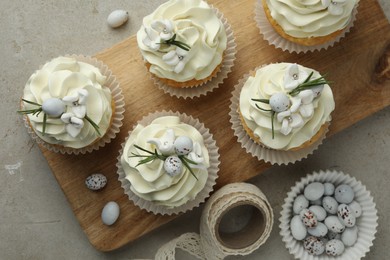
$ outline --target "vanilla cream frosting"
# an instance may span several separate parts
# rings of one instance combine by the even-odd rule
[[[78,61],[74,58],[68,57],[58,57],[45,64],[41,69],[36,71],[29,79],[25,86],[24,91],[23,99],[37,103],[42,105],[46,100],[54,98],[61,100],[65,103],[67,98],[80,96],[80,93],[88,94],[88,98],[83,106],[87,116],[98,125],[100,134],[104,135],[109,127],[112,114],[112,109],[111,105],[112,99],[110,89],[104,86],[106,82],[106,76],[102,75],[99,69],[89,64]],[[100,137],[95,129],[84,117],[77,119],[83,125],[80,132],[74,138],[67,130],[67,124],[59,117],[47,117],[45,133],[43,136],[43,121],[44,113],[40,113],[38,116],[29,114],[28,117],[30,124],[38,136],[46,142],[52,144],[56,144],[77,149],[87,146]],[[67,105],[63,114],[72,115],[74,108],[72,105]],[[25,109],[34,109],[38,107],[28,103],[24,103]]]
[[[246,124],[262,142],[266,146],[274,149],[283,150],[287,150],[298,147],[313,137],[318,132],[322,125],[331,120],[331,113],[335,107],[332,91],[327,84],[323,85],[323,89],[317,94],[311,92],[311,98],[307,99],[306,96],[310,90],[304,90],[298,95],[293,97],[289,93],[298,86],[298,82],[294,86],[293,81],[286,80],[290,67],[294,64],[286,63],[278,63],[265,66],[257,70],[255,76],[250,76],[244,84],[240,94],[239,105],[240,112]],[[267,110],[271,109],[270,105],[253,101],[252,99],[264,99],[268,100],[276,93],[283,93],[288,97],[291,102],[288,110],[284,112],[276,113],[274,120],[274,138],[272,138],[272,122],[271,118],[272,112],[260,110],[257,106]],[[301,82],[306,79],[309,74],[313,71],[312,80],[322,77],[318,72],[300,65],[294,65],[300,72],[292,76],[292,79],[299,76],[301,77]],[[290,109],[294,112],[290,114]],[[288,116],[284,115],[289,112]]]
[[[179,206],[194,198],[204,187],[208,178],[209,155],[202,136],[198,130],[192,126],[181,122],[179,117],[175,116],[165,116],[156,119],[146,126],[141,125],[137,125],[128,138],[124,147],[121,159],[121,164],[126,175],[126,179],[131,183],[130,190],[143,199],[154,202],[158,205],[166,206],[170,208]],[[176,137],[181,136],[186,136],[193,140],[194,144],[198,142],[203,159],[202,167],[191,167],[197,179],[191,173],[186,167],[183,167],[181,173],[172,177],[164,170],[164,160],[156,159],[149,163],[138,165],[140,157],[131,157],[135,154],[145,154],[134,146],[137,145],[149,151],[155,151],[156,145],[151,141],[162,137],[166,134],[168,130],[173,130]]]
[[[266,0],[267,5],[271,13],[272,18],[280,25],[286,34],[298,38],[305,38],[325,36],[337,31],[345,28],[349,23],[352,18],[352,11],[357,4],[358,0],[306,0]]]
[[[207,78],[223,60],[223,53],[227,45],[227,38],[224,26],[210,7],[206,2],[199,0],[170,0],[157,8],[154,12],[143,19],[143,24],[137,34],[138,45],[145,60],[151,64],[150,72],[161,78],[170,79],[179,82],[183,82],[195,79],[200,80]],[[189,45],[190,49],[184,58],[185,63],[182,62],[177,66],[165,61],[171,59],[175,55],[174,51],[183,58],[184,55],[180,54],[181,49],[173,45],[159,44],[160,48],[156,50],[156,43],[148,44],[151,33],[159,33],[161,39],[165,39],[175,33],[176,39]],[[155,32],[150,28],[157,22],[167,25],[165,32]],[[170,52],[169,58],[162,58]]]

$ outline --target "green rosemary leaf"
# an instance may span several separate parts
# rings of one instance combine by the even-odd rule
[[[23,114],[34,114],[40,111],[42,111],[42,108],[38,108],[36,109],[24,110],[20,110],[16,112],[18,113]]]
[[[272,139],[274,139],[274,120],[275,112],[274,110],[271,114],[271,121],[272,135]]]
[[[179,157],[184,165],[190,172],[197,181],[198,179],[195,174],[191,168],[188,164],[186,160]]]
[[[84,118],[93,126],[95,130],[98,134],[100,137],[101,135],[101,134],[99,130],[99,126],[94,122],[93,121],[93,120],[86,115],[85,116]]]
[[[45,113],[44,112],[43,121],[43,127],[42,134],[45,135],[46,127],[47,118],[47,114]]]
[[[41,105],[35,102],[23,99],[21,100],[27,103],[39,106],[41,106]]]
[[[143,151],[152,155],[154,155],[154,153],[147,150],[135,144],[134,143],[134,147],[138,149]]]
[[[267,99],[251,99],[252,101],[259,102],[267,104],[269,104],[269,100]]]
[[[183,155],[178,157],[183,160],[184,160],[189,163],[195,165],[199,164],[191,160],[187,157],[186,157]]]
[[[314,72],[312,71],[308,76],[303,83],[305,83],[309,81],[312,76]]]
[[[256,104],[254,105],[259,109],[263,111],[269,112],[273,110],[272,109],[266,110],[268,109],[264,109],[260,107]]]

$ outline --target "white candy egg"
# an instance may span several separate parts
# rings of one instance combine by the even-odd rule
[[[307,231],[310,235],[317,237],[324,237],[328,233],[328,229],[326,225],[321,222],[318,222],[317,226],[313,228],[308,228]]]
[[[324,194],[324,195],[329,196],[333,195],[334,194],[335,186],[331,183],[324,183],[324,189],[325,187]]]
[[[336,233],[342,233],[345,229],[345,225],[341,222],[337,216],[328,216],[325,220],[324,222],[328,229],[329,230]]]
[[[355,201],[353,201],[348,205],[351,210],[354,214],[356,218],[359,218],[360,217],[362,213],[362,209],[359,203]]]
[[[298,195],[294,201],[293,206],[293,210],[295,214],[299,214],[303,209],[308,208],[309,204],[309,202],[305,197],[304,195]]]
[[[324,192],[324,186],[322,183],[318,182],[313,182],[306,186],[304,190],[304,194],[307,199],[311,201],[314,201],[319,199],[323,196]]]
[[[87,177],[85,181],[85,183],[88,189],[96,191],[101,189],[104,188],[107,183],[107,179],[103,174],[97,173],[99,174],[93,174]]]
[[[65,111],[65,106],[64,102],[60,99],[56,98],[49,98],[44,101],[42,105],[42,111],[49,116],[54,117],[60,117]]]
[[[304,225],[309,228],[313,228],[313,227],[317,226],[318,221],[316,216],[315,216],[313,212],[308,209],[303,209],[300,213],[300,217]]]
[[[322,241],[318,238],[313,236],[310,236],[306,238],[303,243],[304,248],[309,254],[314,255],[320,255],[325,251],[325,247]]]
[[[272,110],[276,112],[281,112],[285,111],[289,108],[290,104],[290,101],[287,95],[281,92],[277,92],[279,93],[275,93],[270,97],[269,104],[270,105]]]
[[[341,240],[344,244],[346,246],[352,246],[356,243],[358,236],[358,230],[357,226],[353,226],[355,227],[347,228],[346,228],[344,232],[341,235]]]
[[[354,194],[353,190],[349,185],[343,184],[338,186],[337,186],[335,190],[335,199],[340,203],[348,204],[352,202],[354,198]]]
[[[179,155],[188,155],[193,149],[193,143],[192,139],[186,136],[179,136],[174,142],[174,146],[176,154]]]
[[[179,157],[175,156],[170,156],[165,160],[164,164],[164,168],[168,175],[169,175],[172,177],[178,175],[182,172],[182,163]]]
[[[111,12],[108,17],[107,20],[108,25],[113,28],[115,28],[119,27],[125,23],[126,23],[129,17],[128,12],[124,10],[116,10],[112,12]]]
[[[354,214],[351,210],[348,205],[344,204],[340,204],[338,207],[337,214],[340,221],[347,227],[352,227],[354,226],[356,222],[356,218]]]
[[[337,212],[338,203],[334,198],[329,196],[325,196],[322,201],[322,205],[325,210],[329,213],[332,214],[336,214]]]
[[[295,215],[291,220],[290,225],[291,233],[295,240],[302,240],[306,237],[307,231],[306,227],[301,220],[299,215]]]
[[[344,252],[345,248],[344,243],[343,245],[342,241],[335,239],[328,241],[325,246],[325,251],[327,255],[334,256],[338,256],[342,254]]]
[[[115,223],[118,218],[120,213],[120,209],[118,204],[116,202],[112,201],[109,201],[104,207],[102,211],[101,216],[103,223],[107,225],[111,225]]]
[[[322,221],[326,218],[327,214],[324,208],[318,205],[313,205],[309,207],[309,210],[313,212],[317,218],[318,221]]]

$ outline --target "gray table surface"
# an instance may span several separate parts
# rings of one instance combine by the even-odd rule
[[[31,73],[47,60],[63,54],[80,54],[91,55],[111,46],[132,35],[138,30],[143,17],[155,9],[163,0],[136,1],[70,0],[31,0],[27,1],[21,0],[8,1],[0,0],[0,12],[1,94],[0,98],[1,114],[0,135],[1,139],[0,164],[0,259],[119,259],[152,258],[159,247],[185,232],[198,232],[201,207],[189,213],[114,252],[104,253],[95,250],[88,241],[39,149],[29,137],[21,119],[16,113],[23,88]],[[377,206],[379,217],[379,228],[374,244],[366,259],[388,259],[388,246],[390,242],[390,205],[388,201],[390,196],[390,179],[388,175],[390,167],[390,108],[388,107],[342,132],[327,139],[317,152],[308,159],[290,166],[274,167],[249,182],[256,184],[267,196],[275,212],[275,222],[271,236],[267,242],[250,256],[242,257],[229,257],[229,259],[293,259],[286,249],[279,235],[278,220],[284,197],[294,183],[307,174],[320,169],[331,169],[343,171],[362,181],[372,193]],[[126,25],[116,30],[109,28],[106,24],[106,18],[110,12],[117,9],[129,10],[130,20]],[[388,18],[390,18],[390,2],[386,0],[379,0]],[[21,162],[21,168],[15,172],[8,171],[5,165],[11,165]],[[179,253],[176,259],[190,259],[186,254]]]

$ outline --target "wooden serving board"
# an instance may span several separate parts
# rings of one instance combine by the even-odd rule
[[[329,135],[335,134],[390,104],[390,87],[389,74],[381,84],[374,80],[375,67],[390,41],[390,26],[377,2],[369,0],[360,1],[359,12],[354,27],[340,43],[325,51],[303,54],[292,54],[276,49],[263,40],[254,21],[254,0],[227,1],[223,0],[210,0],[209,2],[222,11],[232,26],[236,40],[238,53],[233,71],[219,88],[206,96],[189,100],[178,99],[165,94],[154,86],[150,79],[138,50],[135,35],[107,50],[98,53],[96,57],[108,65],[119,80],[125,97],[126,109],[123,128],[117,138],[103,148],[90,154],[78,156],[56,154],[41,148],[43,153],[68,200],[82,228],[95,248],[102,251],[114,250],[144,235],[154,229],[175,218],[175,216],[154,215],[138,208],[124,194],[116,173],[117,156],[123,142],[135,123],[148,113],[163,110],[180,111],[191,115],[203,122],[212,132],[220,149],[221,163],[216,189],[228,183],[244,181],[262,172],[271,165],[252,157],[241,148],[233,134],[228,116],[231,93],[234,86],[242,75],[260,65],[277,62],[295,62],[328,74],[328,79],[333,82],[332,87],[336,102],[336,111],[332,113],[333,118]],[[117,222],[112,226],[104,226],[100,217],[102,208],[109,201],[115,201],[120,205],[121,213]],[[86,176],[99,171],[107,176],[108,184],[101,192],[91,192],[86,188],[84,183]],[[388,63],[384,62],[380,68],[384,71]]]

